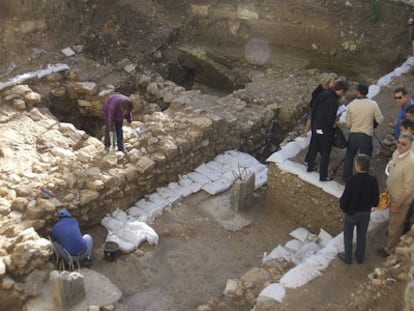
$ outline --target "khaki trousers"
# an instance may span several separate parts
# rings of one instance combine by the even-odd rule
[[[388,234],[386,248],[385,246],[385,251],[390,255],[394,253],[396,246],[399,244],[401,235],[403,234],[405,221],[409,210],[411,201],[408,201],[400,207],[400,211],[396,213],[392,213],[390,209],[389,213]]]

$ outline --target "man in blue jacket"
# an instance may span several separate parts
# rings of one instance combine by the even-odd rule
[[[401,123],[406,117],[407,110],[409,107],[414,105],[414,101],[408,94],[408,90],[403,87],[399,87],[394,90],[394,100],[396,101],[396,105],[400,108],[400,112],[398,117],[397,120],[395,130],[395,136],[394,134],[395,141],[397,141],[400,135],[400,127]]]
[[[92,257],[93,245],[93,238],[88,234],[82,235],[78,222],[70,213],[67,209],[63,209],[58,212],[59,221],[52,227],[52,237],[56,240],[52,243],[54,248],[61,258],[63,258],[66,264],[70,261],[69,255],[78,259],[80,264],[86,266],[90,266]]]

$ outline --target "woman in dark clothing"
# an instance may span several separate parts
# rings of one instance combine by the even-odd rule
[[[368,174],[370,159],[368,155],[360,154],[355,158],[355,166],[356,174],[346,183],[344,191],[340,199],[340,207],[345,214],[344,221],[344,252],[338,253],[338,257],[347,264],[351,264],[352,260],[352,247],[354,226],[356,227],[357,237],[355,256],[356,261],[362,265],[365,253],[366,235],[370,219],[371,208],[378,205],[379,197],[379,191],[377,178]]]

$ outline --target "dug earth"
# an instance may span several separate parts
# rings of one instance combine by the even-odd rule
[[[0,300],[4,308],[20,311],[29,298],[38,296],[53,267],[48,232],[56,217],[56,210],[65,207],[78,217],[83,228],[93,235],[96,243],[94,269],[109,278],[123,292],[123,298],[111,307],[120,310],[219,310],[250,310],[255,301],[258,287],[243,299],[229,301],[222,293],[229,279],[245,279],[259,268],[263,254],[289,239],[288,233],[299,225],[296,219],[282,216],[264,203],[269,189],[265,186],[256,191],[256,204],[242,214],[250,225],[235,231],[226,229],[211,212],[229,204],[229,193],[211,197],[201,192],[179,202],[152,223],[161,238],[156,248],[145,244],[137,251],[108,264],[102,257],[102,246],[107,232],[99,223],[102,217],[118,208],[126,209],[139,199],[228,150],[237,149],[250,154],[263,161],[303,124],[312,90],[318,84],[323,73],[334,72],[348,80],[351,86],[362,80],[370,84],[402,63],[411,52],[407,20],[413,8],[411,1],[313,1],[295,0],[287,2],[251,1],[247,3],[211,1],[126,0],[24,1],[24,5],[17,1],[5,0],[0,3],[0,124],[0,194]],[[375,255],[374,247],[381,243],[385,230],[384,226],[369,234],[373,249],[368,250],[367,263],[350,271],[335,261],[325,275],[304,288],[289,294],[285,303],[273,310],[355,310],[401,310],[409,260],[398,262],[388,259],[385,264],[388,268],[400,264],[405,268],[374,282],[367,277],[385,262]],[[126,154],[105,153],[102,141],[102,102],[112,91],[131,95],[135,107],[133,127],[125,129]],[[411,88],[411,74],[405,74],[383,89],[377,100],[390,123],[398,112],[389,100],[393,87],[401,85]],[[381,176],[387,158],[376,154],[375,174]],[[290,267],[288,262],[271,269],[275,280]],[[59,202],[51,201],[40,192],[41,187],[49,189],[59,198]],[[315,232],[325,225],[310,221],[307,228]],[[313,198],[313,186],[302,185]],[[335,215],[335,222],[340,223],[339,215]]]

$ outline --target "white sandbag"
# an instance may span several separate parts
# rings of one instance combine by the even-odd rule
[[[123,222],[127,221],[127,216],[128,216],[126,212],[118,208],[113,212],[112,213],[112,217],[121,222]]]
[[[201,189],[212,195],[217,195],[215,194],[221,193],[229,189],[232,185],[233,184],[224,179],[223,180],[219,179],[219,180],[205,184]]]
[[[101,219],[101,224],[109,231],[115,232],[121,229],[123,225],[122,224],[121,222],[110,216],[105,216],[105,217]]]
[[[132,206],[127,210],[128,214],[132,216],[137,218],[141,217],[148,216],[142,209],[134,205],[135,206]]]
[[[281,245],[279,245],[274,249],[270,252],[271,253],[265,255],[263,258],[263,262],[269,261],[269,260],[273,259],[282,258],[288,261],[292,261],[293,254]]]
[[[196,172],[190,172],[192,173],[188,173],[187,176],[189,178],[195,182],[201,185],[205,185],[207,183],[211,181],[212,180],[208,177],[200,173]]]
[[[143,233],[133,229],[129,228],[129,226],[126,226],[115,232],[113,233],[115,234],[122,239],[127,241],[133,243],[136,248],[146,239],[145,235]]]
[[[167,187],[176,194],[181,197],[186,197],[192,194],[192,191],[188,188],[181,185],[176,182],[170,182]]]
[[[268,166],[260,163],[249,167],[248,170],[249,172],[257,174],[258,173],[266,169],[267,167]]]
[[[306,242],[295,254],[293,258],[293,262],[296,264],[299,264],[303,262],[307,258],[315,254],[321,249],[319,245],[317,243],[313,242]]]
[[[232,184],[234,183],[236,179],[235,172],[231,170],[228,171],[222,175],[222,179],[227,181]]]
[[[255,190],[259,189],[261,187],[267,183],[267,174],[268,170],[266,167],[265,169],[255,174]]]
[[[191,185],[194,181],[190,179],[187,175],[184,175],[179,178],[178,184],[184,187],[187,187]]]
[[[155,190],[161,195],[161,196],[172,204],[173,203],[180,199],[181,197],[177,194],[172,191],[166,187],[160,187]]]
[[[210,168],[210,167],[205,164],[200,164],[195,170],[195,172],[197,172],[203,175],[208,177],[210,180],[214,181],[220,179],[222,173]]]
[[[196,182],[194,182],[189,186],[187,187],[193,192],[191,193],[196,193],[200,191],[202,187],[202,185]]]
[[[291,237],[300,241],[303,242],[307,241],[308,236],[312,233],[307,229],[302,227],[299,227],[290,232],[289,234]]]
[[[292,239],[287,242],[286,243],[284,246],[287,250],[293,253],[296,253],[304,244],[303,242],[296,239]]]
[[[105,240],[107,242],[113,242],[117,243],[122,253],[128,253],[133,252],[136,248],[134,244],[134,243],[129,242],[122,239],[112,232],[109,232]]]
[[[321,252],[321,251],[305,259],[305,264],[309,265],[320,271],[325,270],[329,265],[332,260],[329,254],[325,252]]]
[[[144,222],[136,221],[131,221],[127,223],[127,226],[132,230],[139,232],[139,233],[144,235],[149,244],[154,245],[158,244],[159,238],[158,234],[156,233],[154,229],[145,223]]]
[[[326,247],[329,242],[332,238],[332,235],[331,235],[327,232],[321,228],[318,237],[319,245],[322,247]]]
[[[283,300],[286,294],[286,291],[284,287],[280,284],[276,283],[271,283],[273,284],[270,284],[259,293],[258,299],[260,302],[260,298],[266,298],[277,301],[277,302],[282,303]]]
[[[215,171],[220,173],[221,174],[225,173],[229,168],[229,167],[222,164],[221,162],[213,160],[207,163],[206,162],[207,167]]]
[[[297,288],[302,286],[306,284],[310,281],[320,276],[321,274],[319,270],[312,266],[305,263],[303,263],[293,268],[283,275],[280,280],[280,284],[287,288]]]

